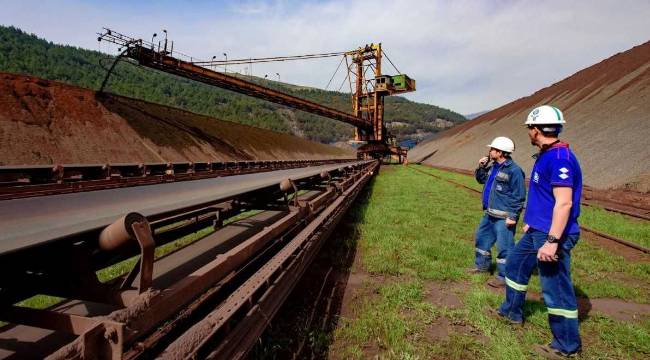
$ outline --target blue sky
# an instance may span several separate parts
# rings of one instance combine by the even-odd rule
[[[385,1],[381,0],[339,1],[91,1],[71,0],[49,1],[22,0],[1,2],[0,24],[15,26],[54,42],[114,53],[116,49],[97,43],[95,33],[105,26],[135,37],[150,39],[152,33],[166,29],[175,43],[175,49],[199,58],[207,59],[225,52],[231,58],[295,55],[349,50],[370,42],[380,42],[399,70],[418,80],[418,91],[408,95],[409,99],[439,105],[465,114],[494,108],[547,86],[612,55],[650,40],[650,0],[590,1],[496,1],[461,0],[453,1]],[[340,59],[327,59],[253,66],[253,74],[259,76],[281,74],[282,81],[322,88],[326,86]],[[337,89],[344,78],[340,72],[330,87]],[[244,71],[243,67],[232,67],[232,71]],[[393,69],[384,64],[385,73]]]

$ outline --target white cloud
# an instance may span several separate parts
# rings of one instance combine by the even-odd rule
[[[290,55],[349,50],[366,43],[379,41],[398,68],[418,81],[418,92],[408,95],[410,99],[431,103],[467,113],[493,108],[535,91],[614,54],[650,40],[647,21],[650,16],[650,1],[470,1],[371,1],[252,1],[219,3],[197,2],[176,3],[168,1],[128,4],[68,0],[55,2],[25,1],[4,3],[0,18],[0,24],[14,25],[56,42],[97,49],[94,33],[104,26],[114,27],[118,31],[149,39],[152,33],[167,29],[178,50],[206,59],[227,52],[229,58]],[[279,63],[271,65],[253,65],[254,74],[260,76],[280,73],[283,81],[318,87],[326,85],[340,60],[334,59]],[[337,89],[343,79],[340,75],[330,87]],[[385,62],[385,73],[393,68]]]

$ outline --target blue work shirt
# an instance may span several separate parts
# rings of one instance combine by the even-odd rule
[[[582,188],[582,173],[578,160],[566,143],[558,142],[547,149],[540,151],[534,164],[532,171],[529,185],[528,198],[524,220],[533,229],[547,233],[550,231],[555,200],[553,192],[553,187],[572,187],[572,208],[563,234],[574,234],[579,232],[578,218],[580,214],[580,204]]]
[[[526,195],[525,184],[525,177],[523,171],[511,158],[507,158],[504,162],[500,164],[494,162],[492,166],[484,167],[479,166],[475,171],[475,177],[478,183],[485,184],[483,192],[482,202],[483,208],[487,214],[493,217],[504,219],[518,220],[519,216],[524,204]]]
[[[485,184],[482,195],[482,205],[484,210],[488,208],[489,198],[490,193],[494,179],[499,170],[502,165],[495,162],[492,170],[489,174],[489,176]]]

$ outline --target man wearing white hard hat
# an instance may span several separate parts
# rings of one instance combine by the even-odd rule
[[[525,184],[523,171],[512,159],[510,155],[515,149],[514,141],[506,137],[496,137],[489,146],[489,157],[485,157],[479,160],[479,165],[475,172],[476,181],[484,185],[482,200],[482,205],[485,212],[476,231],[475,244],[475,267],[469,270],[473,273],[489,272],[492,265],[492,258],[491,249],[496,244],[496,276],[487,283],[494,287],[505,287],[505,272],[508,253],[514,245],[515,228],[525,200]],[[488,165],[490,160],[494,160],[492,165]]]
[[[562,111],[552,106],[544,105],[531,111],[525,123],[531,143],[539,149],[532,171],[524,220],[524,234],[508,257],[506,271],[506,299],[497,311],[502,316],[515,323],[521,323],[523,319],[523,307],[529,280],[534,268],[538,267],[544,300],[548,313],[548,319],[553,338],[550,344],[537,346],[537,352],[544,357],[553,358],[571,357],[581,350],[577,304],[571,277],[570,268],[571,251],[579,239],[579,226],[577,220],[579,216],[582,185],[582,175],[579,163],[568,144],[560,141],[558,137],[565,123]]]

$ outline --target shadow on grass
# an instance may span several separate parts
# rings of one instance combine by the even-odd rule
[[[257,344],[248,355],[249,359],[288,359],[309,358],[324,359],[328,357],[329,350],[343,305],[343,298],[357,252],[357,245],[360,235],[357,224],[364,222],[370,198],[373,192],[376,177],[374,176],[358,196],[355,202],[341,220],[313,262],[269,325]]]
[[[590,299],[587,294],[578,286],[574,286],[574,289],[577,300],[578,310],[578,317],[580,322],[584,322],[589,318],[589,314],[592,308],[592,305]],[[543,300],[543,296],[539,295],[539,300],[527,300],[524,307],[524,318],[530,317],[538,313],[547,313],[547,308]]]
[[[581,323],[589,318],[589,314],[592,308],[592,305],[588,294],[583,291],[580,287],[574,285],[575,294],[577,298],[579,319]]]

